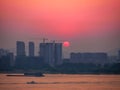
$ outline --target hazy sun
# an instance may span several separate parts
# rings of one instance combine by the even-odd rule
[[[63,44],[64,47],[69,47],[70,45],[71,44],[67,41],[63,42]]]

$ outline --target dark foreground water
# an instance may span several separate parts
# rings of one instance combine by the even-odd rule
[[[8,77],[4,74],[0,74],[0,90],[120,90],[120,75],[77,75],[79,74],[75,75],[58,74],[46,74],[45,77]],[[37,84],[27,84],[27,82],[30,82],[33,81],[37,82]]]

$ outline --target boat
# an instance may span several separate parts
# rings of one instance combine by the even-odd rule
[[[33,81],[29,82],[26,83],[28,84],[37,84],[37,82]]]
[[[24,73],[24,76],[33,76],[40,77],[44,77],[44,76],[41,72],[38,72],[34,73]]]
[[[39,72],[32,73],[30,71],[29,73],[19,74],[9,74],[5,76],[17,76],[26,77],[24,76],[31,77],[44,77],[43,73]]]
[[[25,75],[17,74],[9,74],[5,76],[14,76],[12,77],[16,76],[14,77],[20,77],[21,75],[21,77]]]

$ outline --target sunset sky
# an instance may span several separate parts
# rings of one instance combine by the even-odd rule
[[[69,41],[70,43],[70,47],[66,48],[64,48],[64,53],[75,52],[92,52],[96,51],[112,53],[117,52],[118,49],[120,49],[120,0],[0,0],[0,48],[5,48],[10,49],[10,50],[15,52],[16,42],[17,40],[21,40],[26,42],[26,45],[29,40],[35,41],[36,47],[36,51],[38,48],[38,43],[43,41],[41,40],[44,36],[50,40],[65,41]]]

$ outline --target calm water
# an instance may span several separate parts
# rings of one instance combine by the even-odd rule
[[[120,75],[74,75],[58,74],[46,74],[45,77],[8,77],[4,74],[0,74],[0,90],[120,90]],[[34,81],[38,83],[39,84],[26,84],[26,82],[31,82],[29,81]]]

